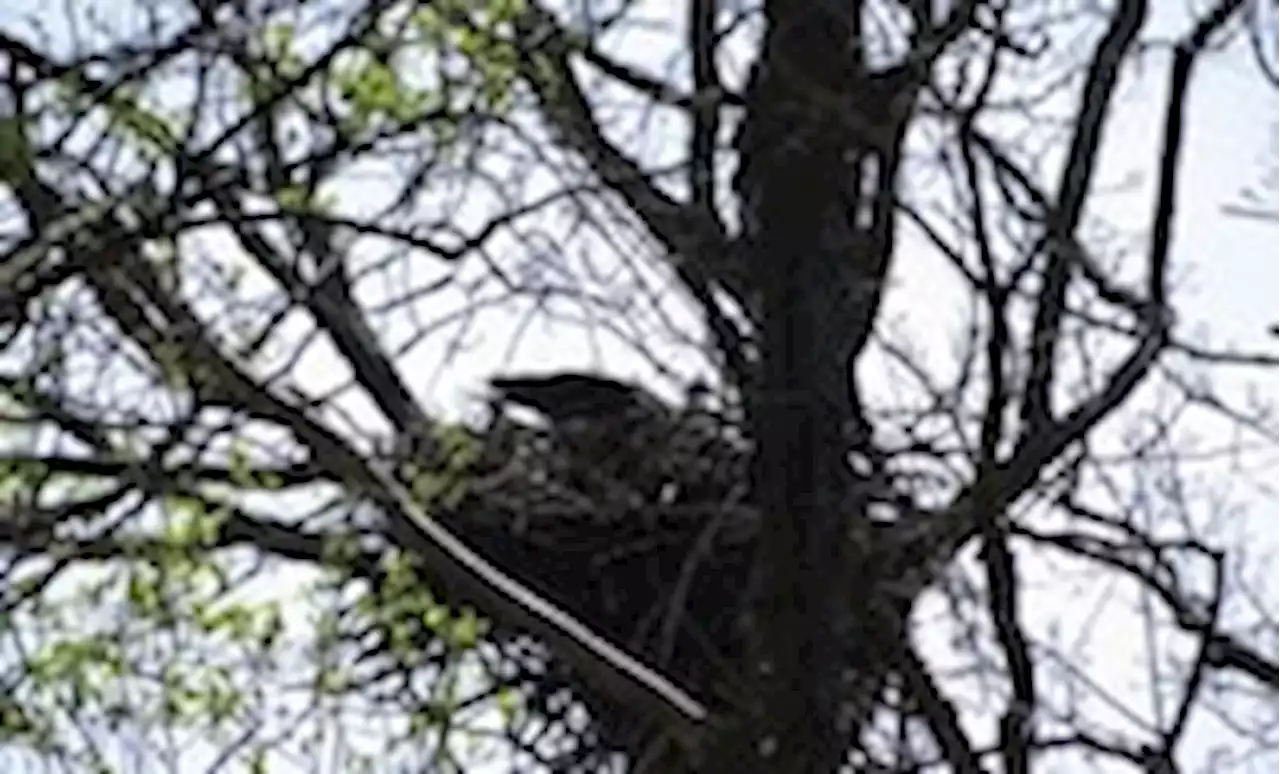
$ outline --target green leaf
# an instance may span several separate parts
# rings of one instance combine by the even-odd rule
[[[476,616],[475,612],[470,609],[466,609],[454,620],[450,638],[451,644],[460,649],[467,650],[473,649],[477,645],[479,638],[488,631],[488,623]]]
[[[27,134],[26,123],[21,116],[0,117],[0,181],[17,187],[34,179],[34,155]]]

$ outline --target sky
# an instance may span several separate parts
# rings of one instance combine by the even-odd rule
[[[1248,56],[1238,47],[1228,54],[1208,60],[1197,70],[1183,171],[1174,255],[1181,330],[1214,341],[1264,351],[1274,343],[1266,333],[1280,306],[1280,263],[1276,255],[1277,229],[1274,220],[1227,217],[1222,208],[1240,200],[1240,191],[1269,172],[1276,148],[1276,95],[1256,75]],[[484,318],[484,325],[459,341],[447,336],[425,341],[410,353],[411,362],[424,365],[411,375],[410,386],[428,408],[476,417],[485,379],[495,372],[547,371],[562,368],[599,368],[621,377],[643,379],[672,397],[678,392],[674,379],[663,380],[642,357],[604,338],[583,334],[566,325],[527,324],[522,315],[500,310]],[[1052,617],[1062,630],[1095,634],[1077,655],[1092,662],[1093,677],[1109,685],[1130,683],[1146,630],[1133,608],[1132,590],[1106,580],[1083,578],[1064,593],[1061,586],[1033,598],[1026,615],[1045,629]],[[1166,63],[1154,58],[1124,91],[1117,118],[1109,125],[1098,186],[1116,191],[1101,200],[1108,216],[1122,228],[1140,231],[1149,217],[1148,206]],[[889,297],[885,315],[942,366],[950,358],[955,325],[938,323],[947,310],[955,310],[955,288],[935,281],[946,268],[930,268],[929,251],[907,230],[901,252],[920,261]],[[1250,546],[1250,555],[1271,561],[1256,571],[1266,580],[1267,608],[1275,610],[1277,525],[1280,513],[1273,490],[1235,494],[1246,506],[1221,530]],[[670,34],[632,29],[612,42],[623,55],[658,72],[666,71],[674,48]],[[21,30],[33,13],[57,37],[64,13],[36,0],[15,0],[0,8],[0,28]],[[300,367],[301,382],[318,392],[347,378],[323,348],[315,348]],[[705,368],[686,344],[669,338],[656,354],[684,377]],[[1259,379],[1256,373],[1247,378],[1220,377],[1217,386],[1232,392],[1257,388],[1275,398],[1275,378]],[[638,139],[655,159],[670,153],[660,139],[670,134],[659,116]],[[129,13],[124,0],[101,0],[93,5],[107,21],[122,22]],[[370,206],[379,196],[377,180],[363,177],[352,206]],[[371,421],[369,403],[353,397],[345,402],[359,422]],[[1208,720],[1194,744],[1209,750],[1220,731]],[[1247,462],[1259,471],[1275,469],[1274,449]],[[1160,6],[1171,29],[1177,27],[1182,3]],[[662,304],[686,328],[690,313],[680,303]],[[663,3],[650,0],[640,15],[655,18]],[[1205,422],[1200,433],[1212,437],[1222,426]],[[662,321],[650,310],[645,323],[657,331]],[[608,250],[608,245],[583,242],[581,251]],[[947,659],[945,642],[932,649],[935,658]],[[426,268],[406,281],[427,283]],[[1221,478],[1228,472],[1206,468],[1202,475]],[[370,301],[387,291],[369,287]],[[653,274],[649,291],[658,287],[662,277]],[[520,346],[509,346],[518,331]]]

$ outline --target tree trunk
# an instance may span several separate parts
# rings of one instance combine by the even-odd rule
[[[864,429],[851,367],[869,337],[892,244],[892,194],[902,130],[897,111],[873,95],[886,93],[887,75],[868,73],[852,43],[861,33],[856,4],[772,3],[767,6],[768,36],[747,93],[748,113],[740,147],[743,163],[737,183],[747,243],[745,259],[759,303],[761,359],[758,381],[748,389],[749,424],[759,445],[753,483],[764,520],[752,617],[748,624],[752,645],[743,677],[756,706],[738,708],[742,718],[717,728],[702,767],[709,771],[835,771],[866,716],[883,675],[880,640],[896,641],[899,622],[883,615],[863,571],[874,548],[866,515],[866,489],[844,460]]]

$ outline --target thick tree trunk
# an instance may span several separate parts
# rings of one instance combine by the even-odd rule
[[[756,706],[738,708],[741,717],[717,729],[707,751],[704,771],[835,771],[869,710],[884,671],[880,639],[895,641],[900,625],[871,596],[873,578],[863,575],[874,547],[865,515],[865,490],[844,460],[864,426],[850,369],[871,333],[891,245],[892,193],[901,129],[888,105],[871,97],[880,81],[861,66],[857,4],[773,2],[767,6],[768,36],[748,93],[748,122],[741,141],[743,165],[738,182],[747,240],[745,260],[760,304],[761,369],[749,395],[750,426],[758,443],[753,490],[764,518],[753,612],[748,628],[753,643],[743,675]]]

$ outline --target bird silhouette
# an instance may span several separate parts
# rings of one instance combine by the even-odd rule
[[[651,488],[642,483],[656,474],[652,469],[662,461],[672,422],[672,411],[642,387],[606,377],[576,372],[562,372],[548,375],[506,376],[491,379],[493,396],[499,406],[516,406],[534,411],[548,422],[551,436],[560,447],[569,451],[576,484],[589,489]]]
[[[564,372],[543,376],[500,377],[492,380],[491,384],[499,401],[531,409],[541,414],[554,425],[563,426],[576,420],[595,422],[619,421],[628,418],[655,417],[661,410],[652,397],[640,387],[605,377],[573,372]]]

